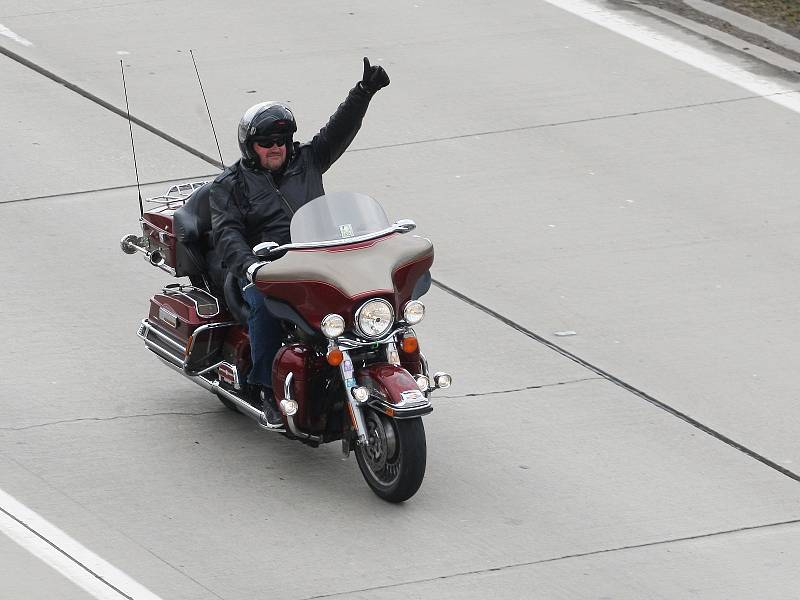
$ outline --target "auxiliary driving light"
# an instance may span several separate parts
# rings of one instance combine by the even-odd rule
[[[296,414],[299,408],[298,404],[295,400],[289,399],[283,399],[280,403],[280,407],[282,412],[287,416],[292,416]]]
[[[345,329],[345,322],[342,316],[335,314],[329,314],[324,317],[321,323],[321,330],[326,337],[330,339],[334,339],[342,335]]]
[[[354,399],[360,403],[363,403],[367,401],[369,397],[369,391],[366,387],[362,386],[356,386],[351,389],[351,393]]]
[[[416,325],[423,319],[425,312],[425,308],[422,302],[413,299],[405,304],[403,311],[404,320],[410,325]]]
[[[416,378],[416,382],[418,387],[420,391],[425,392],[429,390],[430,385],[427,376],[423,375],[418,375]]]
[[[443,372],[439,372],[434,375],[434,383],[436,387],[441,389],[445,389],[450,387],[452,382],[452,377],[448,374]]]

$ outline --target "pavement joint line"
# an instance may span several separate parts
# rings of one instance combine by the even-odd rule
[[[433,143],[482,136],[510,133],[556,127],[646,115],[740,102],[765,99],[798,93],[800,93],[800,88],[786,90],[760,95],[752,95],[726,99],[680,105],[593,117],[560,121],[478,132],[469,133],[390,144],[357,148],[347,151],[352,153],[409,146],[419,144]]]
[[[346,152],[353,153],[395,148],[482,136],[518,132],[624,118],[740,102],[763,99],[769,99],[800,92],[799,88],[778,91],[765,94],[759,94],[699,103],[695,103],[630,112],[537,124],[432,138],[350,149]],[[127,112],[120,109],[104,100],[6,48],[0,45],[0,52],[10,58],[126,119],[128,118]],[[142,120],[130,115],[132,122],[197,157],[219,168],[224,168],[218,161]],[[0,201],[0,204],[52,197],[43,196],[26,199],[6,201]],[[108,189],[123,189],[130,186],[122,186]],[[70,195],[90,192],[71,192]]]
[[[470,393],[462,395],[449,396],[443,395],[437,395],[437,398],[448,399],[458,399],[476,397],[481,397],[491,395],[496,395],[538,389],[553,387],[571,384],[588,381],[605,380],[605,377],[589,377],[545,384],[541,384],[503,390],[497,390],[486,392]]]
[[[539,343],[556,352],[653,405],[727,445],[773,469],[781,474],[800,483],[800,475],[788,469],[690,416],[663,402],[571,352],[552,342],[508,318],[437,280],[433,278],[432,283],[442,290],[483,312]]]
[[[84,12],[93,10],[115,8],[123,6],[134,5],[141,6],[142,4],[155,3],[161,0],[153,0],[143,2],[140,0],[129,2],[124,2],[113,4],[105,4],[93,6],[66,9],[49,11],[43,11],[28,13],[5,15],[0,15],[0,18],[6,18],[8,19],[59,14],[75,12]]]
[[[676,543],[698,540],[790,525],[800,524],[800,518],[783,521],[700,534],[616,547],[571,554],[531,561],[513,563],[496,567],[491,567],[408,581],[326,594],[305,597],[301,600],[316,600],[359,593],[388,589],[411,585],[447,580],[460,577],[493,573],[510,569],[533,566],[578,558],[582,558],[630,550],[634,550]]]
[[[130,189],[135,189],[137,185],[133,183],[131,184],[86,190],[82,190],[52,194],[23,198],[7,200],[0,200],[0,205],[26,202],[38,200],[54,199],[63,197],[87,194],[91,194]],[[164,180],[144,182],[139,183],[141,187],[190,180],[198,180],[214,178],[219,174],[209,174],[187,177],[172,178]]]
[[[56,74],[12,51],[0,44],[0,53],[28,68],[59,84],[121,117],[156,135],[166,141],[216,167],[224,167],[220,162],[213,158],[142,120],[132,115],[90,92],[72,83]]]
[[[129,415],[120,415],[108,417],[85,417],[48,422],[20,427],[1,427],[0,431],[20,431],[62,424],[85,422],[102,422],[127,419],[156,417],[161,416],[198,416],[229,412],[225,409],[197,412],[169,412],[149,413]]]

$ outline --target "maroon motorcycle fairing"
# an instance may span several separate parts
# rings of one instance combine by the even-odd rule
[[[361,302],[371,298],[383,298],[391,303],[396,314],[401,314],[402,307],[412,296],[416,283],[430,268],[433,262],[433,247],[429,240],[415,236],[392,234],[367,243],[344,244],[340,246],[289,250],[284,257],[259,270],[256,279],[257,288],[267,296],[286,302],[295,308],[311,327],[319,330],[322,319],[328,314],[334,313],[343,316],[348,327],[352,327],[355,313]]]
[[[320,433],[326,430],[326,414],[322,406],[322,398],[313,393],[314,384],[325,369],[331,369],[323,357],[316,353],[312,347],[305,344],[296,343],[287,345],[281,348],[275,358],[272,369],[273,391],[280,400],[284,397],[284,386],[288,375],[292,373],[291,388],[291,396],[298,404],[298,411],[295,417],[295,421],[301,430],[313,433]]]
[[[393,364],[383,363],[375,363],[361,368],[356,371],[356,379],[360,385],[367,387],[371,396],[378,401],[377,407],[390,416],[399,417],[407,416],[414,417],[429,413],[433,410],[428,403],[424,401],[424,408],[418,408],[418,404],[423,404],[424,395],[420,391],[414,378],[405,368]],[[414,402],[412,398],[416,398],[419,402]]]

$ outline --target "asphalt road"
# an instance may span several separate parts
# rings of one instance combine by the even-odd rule
[[[637,32],[633,39],[575,14],[582,2],[370,2],[218,3],[136,2],[42,1],[0,5],[1,198],[3,342],[0,362],[0,598],[310,599],[315,598],[795,598],[800,549],[798,306],[800,109],[799,78],[636,10],[598,3],[596,11]],[[126,121],[101,103],[124,108],[118,60],[124,59],[132,113],[151,128],[133,127],[144,196],[162,193],[163,182],[212,177],[216,152],[188,49],[194,49],[226,162],[236,159],[235,124],[246,107],[265,99],[288,99],[299,117],[299,138],[312,136],[360,77],[362,55],[384,65],[393,82],[375,98],[353,146],[325,177],[327,190],[361,190],[381,200],[392,218],[412,217],[436,245],[435,286],[426,298],[428,317],[417,329],[433,369],[453,372],[454,382],[427,419],[428,469],[421,491],[401,507],[381,502],[364,485],[353,457],[343,462],[337,444],[314,450],[267,433],[157,362],[134,334],[151,296],[168,276],[119,251],[118,239],[137,230],[138,210]],[[95,576],[91,592],[69,573],[92,570],[125,575],[116,590]],[[642,41],[651,36],[699,52],[667,55]],[[727,65],[724,79],[688,60]],[[46,549],[31,555],[33,529]],[[759,87],[786,91],[764,99]]]

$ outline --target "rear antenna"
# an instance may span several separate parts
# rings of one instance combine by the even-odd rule
[[[192,49],[190,49],[190,55],[192,59],[197,76],[198,81],[207,111],[213,134],[220,158],[220,165],[223,170],[225,168],[224,161],[222,157],[221,151],[219,143],[208,104],[194,55]]]
[[[134,165],[136,177],[137,188],[140,213],[140,218],[143,218],[143,204],[137,164],[135,150],[129,106],[128,102],[128,98],[124,72],[124,64],[122,58],[120,62],[127,114]]]

